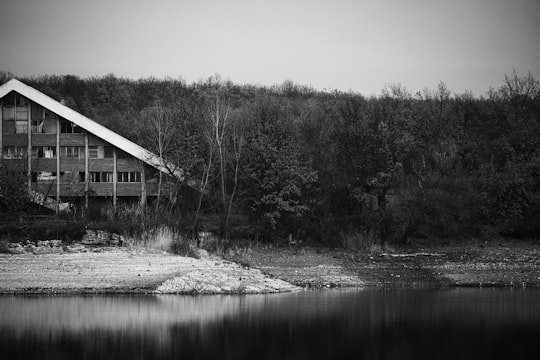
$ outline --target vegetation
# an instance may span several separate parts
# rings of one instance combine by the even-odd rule
[[[505,76],[499,89],[489,89],[485,96],[476,97],[469,93],[452,94],[444,84],[413,94],[400,85],[387,86],[378,96],[367,97],[351,92],[323,92],[288,81],[270,88],[234,84],[214,76],[203,82],[188,84],[180,80],[147,78],[134,81],[110,75],[85,79],[70,75],[21,78],[24,82],[57,99],[65,99],[67,105],[155,152],[185,173],[185,181],[178,185],[175,198],[160,198],[138,213],[137,221],[128,216],[121,222],[140,230],[166,221],[194,239],[200,231],[213,231],[225,239],[240,238],[265,241],[298,239],[335,245],[351,244],[355,238],[371,243],[404,242],[411,236],[431,237],[498,236],[538,237],[540,233],[540,85],[530,74],[522,75],[515,73]],[[6,73],[0,73],[0,84],[11,76]]]

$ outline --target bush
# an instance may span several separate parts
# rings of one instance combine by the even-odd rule
[[[61,240],[66,243],[81,240],[86,231],[86,223],[79,221],[44,220],[46,221],[33,221],[13,222],[2,224],[0,226],[0,233],[11,242],[17,242],[25,240],[31,240],[31,241],[56,239]]]
[[[8,253],[8,241],[2,238],[1,240],[0,238],[0,253]]]

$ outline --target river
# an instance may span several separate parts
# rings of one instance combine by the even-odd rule
[[[3,359],[305,359],[513,359],[536,358],[540,344],[540,291],[520,289],[370,289],[366,290],[344,290],[310,291],[273,295],[220,296],[121,296],[0,296],[0,354]]]

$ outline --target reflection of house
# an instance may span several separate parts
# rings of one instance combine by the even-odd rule
[[[114,205],[119,198],[132,197],[153,196],[157,194],[157,182],[151,178],[152,172],[162,171],[171,175],[170,166],[161,162],[156,155],[105,127],[63,105],[59,102],[17,80],[13,79],[0,87],[0,144],[2,161],[24,171],[27,175],[29,190],[54,198],[59,202],[64,199],[77,197],[85,198],[87,204],[89,196],[111,199]],[[179,169],[172,172],[180,178],[183,174]],[[166,186],[162,191],[165,196],[171,189]]]

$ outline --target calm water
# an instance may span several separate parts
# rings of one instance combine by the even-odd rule
[[[540,290],[470,289],[450,289],[446,290],[364,290],[330,291],[258,296],[88,296],[32,297],[10,296],[0,297],[0,358],[7,359],[219,359],[455,359],[514,359],[537,358],[540,347]]]

